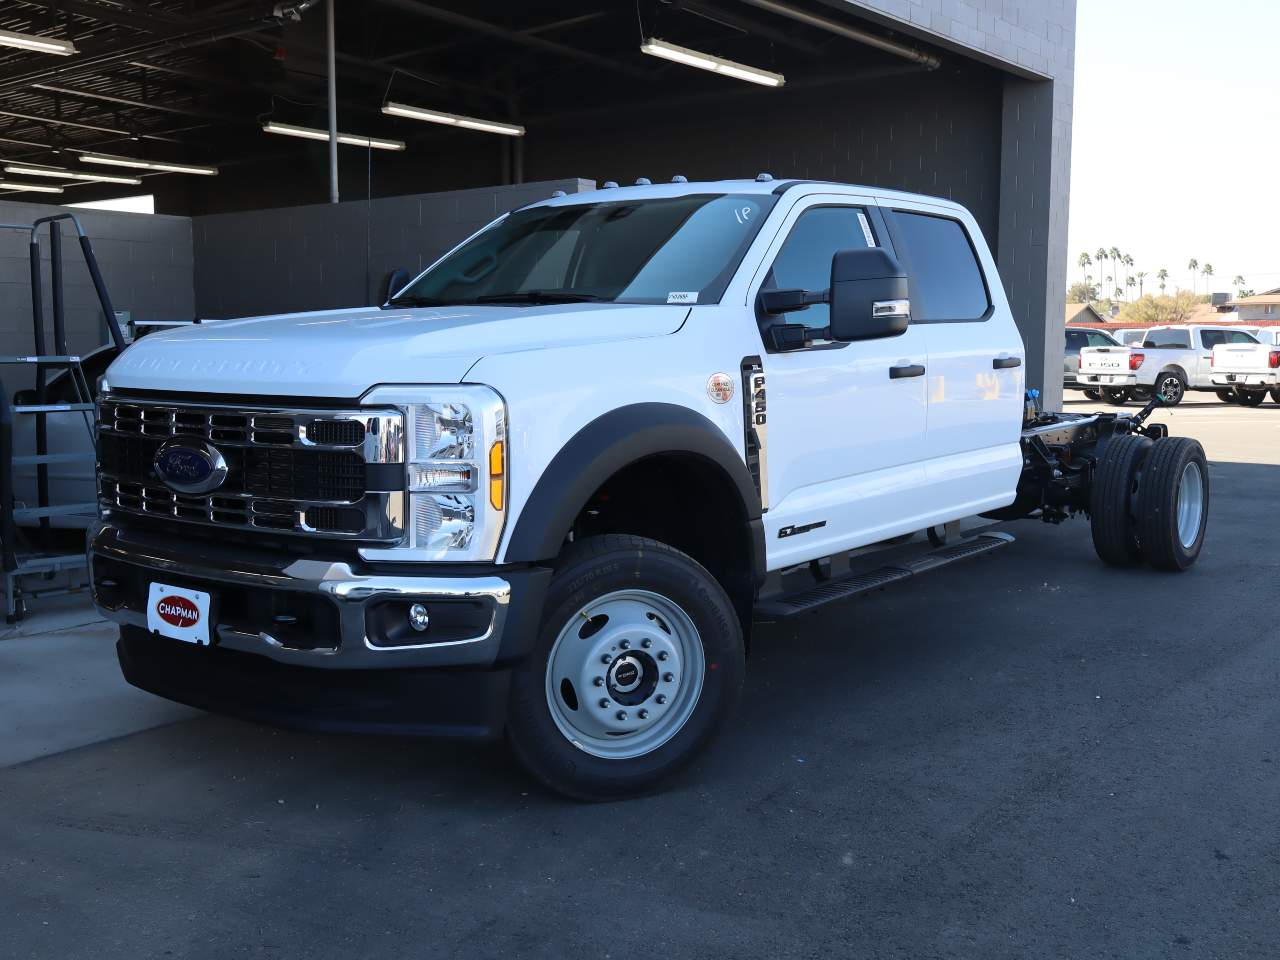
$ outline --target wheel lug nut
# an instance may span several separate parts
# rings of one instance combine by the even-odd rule
[[[649,715],[647,710],[642,709],[638,713],[639,719],[644,720],[648,719]]]
[[[629,640],[625,639],[620,642],[619,646],[625,650],[630,648],[631,644]]]
[[[600,676],[596,676],[593,680],[593,685],[597,687],[603,686],[604,682],[604,678]]]
[[[665,651],[660,651],[657,655],[657,659],[660,661],[666,661],[670,655]]]
[[[652,639],[644,638],[641,643],[642,648],[647,649],[651,648],[652,644]]]
[[[657,704],[661,705],[666,704],[668,697],[664,694],[658,694],[655,699]]]
[[[663,674],[663,680],[666,682],[672,682],[674,679],[674,673],[668,672]]]
[[[619,710],[616,715],[616,718],[620,721],[626,721],[628,718],[628,713],[624,710]]]
[[[610,664],[612,657],[606,653],[601,656],[601,663],[606,664]]]
[[[602,709],[606,709],[610,707],[610,701],[606,698],[602,698],[599,702],[599,707]]]

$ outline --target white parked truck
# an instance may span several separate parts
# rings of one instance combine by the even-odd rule
[[[309,729],[508,738],[518,759],[545,784],[574,797],[603,800],[649,789],[694,755],[736,709],[754,620],[794,616],[1010,543],[1007,532],[956,533],[962,517],[1062,519],[1085,513],[1103,561],[1181,571],[1195,562],[1205,539],[1209,478],[1201,446],[1139,416],[1046,414],[1026,402],[1024,348],[989,248],[971,214],[947,200],[831,183],[757,180],[646,185],[552,198],[500,216],[376,307],[244,319],[154,334],[128,348],[106,373],[99,402],[101,518],[89,538],[94,602],[121,627],[118,657],[131,684],[192,705]],[[868,558],[861,549],[890,541],[897,552]],[[926,530],[937,547],[901,543]]]
[[[1133,398],[1145,402],[1155,392],[1167,406],[1180,403],[1188,391],[1218,392],[1223,389],[1213,383],[1211,362],[1213,348],[1220,343],[1257,343],[1256,337],[1238,327],[1218,325],[1171,325],[1154,327],[1147,330],[1141,346],[1103,347],[1087,347],[1081,350],[1077,381],[1080,386],[1098,389],[1109,402],[1122,404]]]
[[[1267,343],[1249,343],[1227,342],[1214,346],[1212,353],[1212,381],[1214,385],[1229,392],[1232,401],[1247,406],[1256,406],[1262,403],[1269,393],[1275,402],[1280,403],[1280,346]]]

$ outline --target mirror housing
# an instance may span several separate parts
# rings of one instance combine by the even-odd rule
[[[412,280],[414,275],[407,270],[398,268],[391,271],[387,278],[384,294],[383,303],[387,303],[398,291],[402,289]]]
[[[848,342],[893,337],[905,332],[910,320],[909,286],[907,274],[893,254],[882,247],[850,249],[836,252],[832,259],[830,297],[830,336],[832,340]]]

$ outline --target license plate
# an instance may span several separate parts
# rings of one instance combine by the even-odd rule
[[[209,628],[210,594],[203,592],[154,582],[150,584],[147,613],[149,630],[169,638],[198,645],[209,645]]]

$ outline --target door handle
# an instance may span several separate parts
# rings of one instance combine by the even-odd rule
[[[992,364],[993,369],[1003,369],[1016,368],[1021,366],[1022,360],[1018,357],[998,357],[993,359]]]
[[[923,364],[907,364],[889,367],[889,375],[890,379],[894,379],[911,378],[923,376],[927,370]]]

